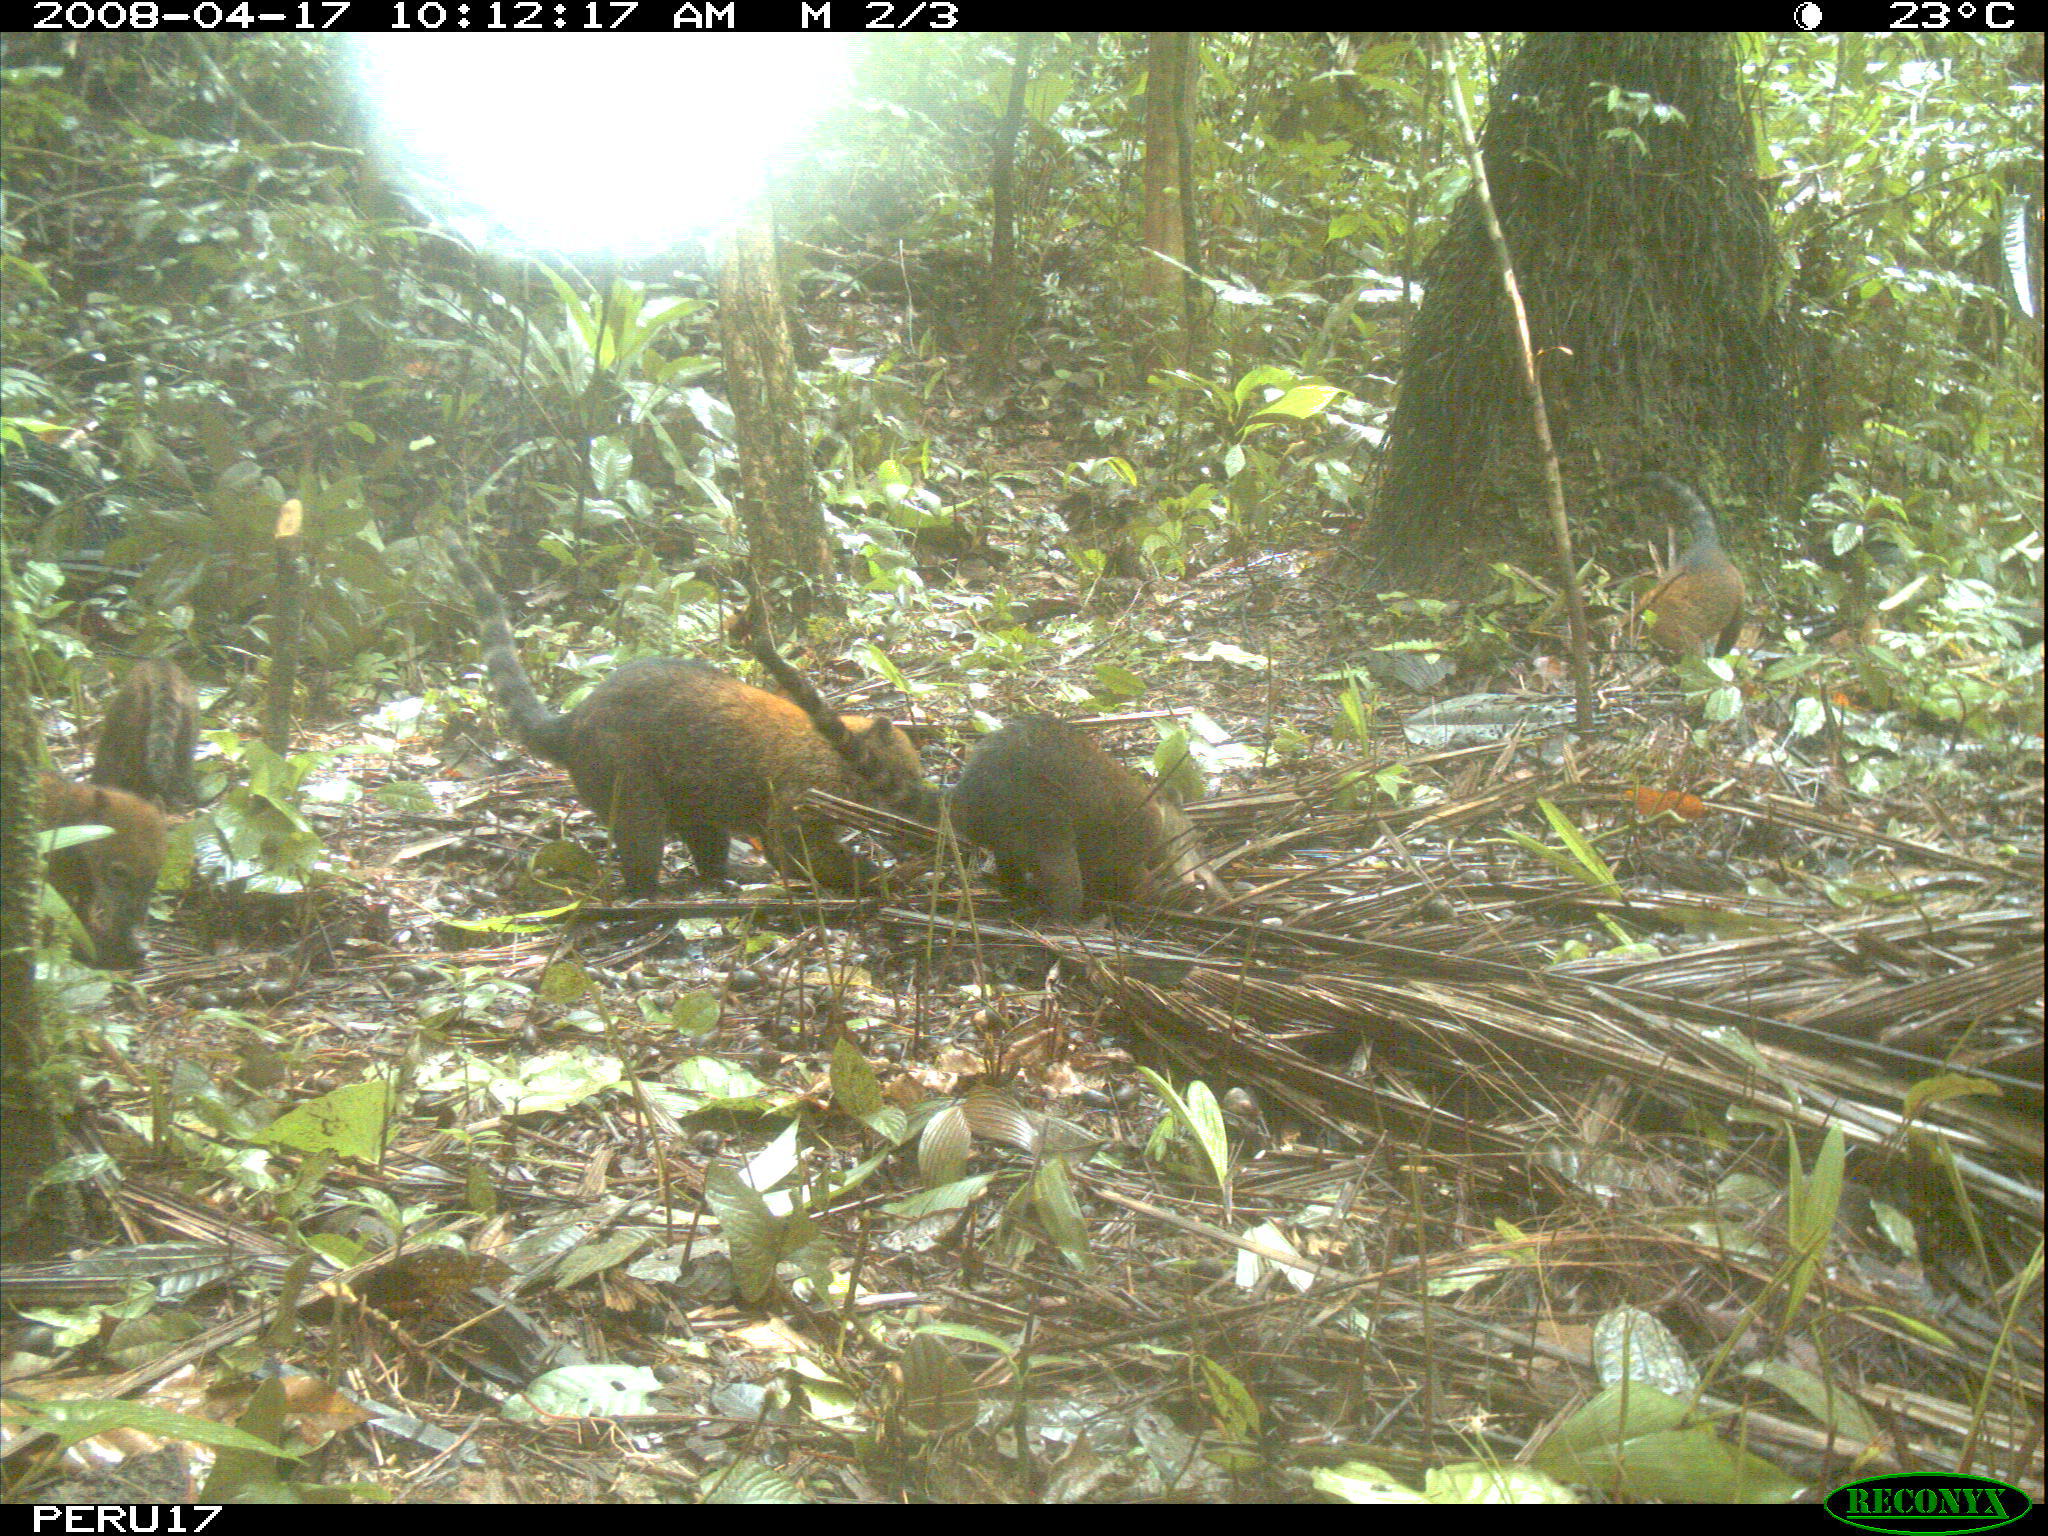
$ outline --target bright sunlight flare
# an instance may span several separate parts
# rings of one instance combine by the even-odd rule
[[[658,255],[730,223],[758,192],[774,159],[845,91],[846,57],[841,38],[767,34],[709,37],[364,35],[353,40],[353,72],[378,143],[425,212],[467,239],[513,255],[550,254],[631,260]]]

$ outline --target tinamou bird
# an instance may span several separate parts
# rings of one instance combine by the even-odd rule
[[[1645,620],[1648,637],[1658,647],[1677,656],[1698,656],[1711,647],[1713,655],[1724,654],[1733,644],[1742,625],[1745,580],[1723,549],[1711,508],[1690,487],[1668,475],[1653,472],[1636,476],[1621,489],[1648,484],[1670,497],[1690,525],[1687,543],[1660,583],[1637,605],[1636,614]]]

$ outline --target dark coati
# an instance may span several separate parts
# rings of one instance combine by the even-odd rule
[[[92,784],[120,789],[163,807],[186,806],[192,802],[190,768],[197,735],[197,701],[191,682],[174,662],[158,657],[136,663],[108,701],[98,737],[97,752],[91,773]]]
[[[518,658],[505,610],[491,583],[452,539],[448,551],[481,619],[484,658],[496,695],[518,739],[534,754],[567,768],[582,800],[608,825],[628,897],[655,896],[667,838],[682,838],[702,880],[724,880],[731,834],[756,835],[778,872],[809,875],[823,886],[852,891],[872,882],[872,870],[841,842],[831,823],[801,802],[812,789],[873,804],[877,797],[796,704],[700,662],[675,658],[644,659],[621,668],[567,713],[555,714],[543,704]],[[837,723],[851,734],[877,737],[877,751],[903,777],[918,776],[915,748],[887,723],[850,717]]]
[[[749,640],[755,655],[890,809],[934,823],[944,803],[956,832],[993,853],[1003,894],[1022,905],[1038,905],[1059,920],[1074,921],[1086,906],[1106,900],[1158,901],[1177,879],[1204,871],[1193,828],[1176,803],[1108,755],[1085,734],[1049,716],[1010,722],[974,747],[958,784],[945,792],[895,770],[902,759],[877,750],[873,736],[843,729],[805,678],[782,658],[759,625],[748,624],[734,633]]]
[[[39,777],[45,827],[99,824],[111,828],[111,836],[56,850],[47,860],[47,878],[74,910],[93,941],[97,963],[108,966],[135,967],[144,960],[138,932],[146,920],[167,845],[164,815],[148,801],[119,789],[97,784],[78,784],[46,771]]]
[[[953,826],[994,855],[999,885],[1010,900],[1038,904],[1058,920],[1073,921],[1086,906],[1105,900],[1158,902],[1178,879],[1202,868],[1193,828],[1176,803],[1108,755],[1085,734],[1054,718],[1039,716],[1011,722],[977,744],[948,796]]]

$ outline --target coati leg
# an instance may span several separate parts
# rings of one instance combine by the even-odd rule
[[[696,825],[683,830],[682,836],[700,880],[706,884],[719,885],[729,881],[730,837],[723,827]]]
[[[670,816],[658,788],[632,769],[623,769],[615,773],[604,794],[594,796],[585,792],[583,798],[603,815],[620,869],[624,896],[633,899],[659,895],[661,864],[667,841]],[[693,839],[691,846],[702,868],[702,854]]]
[[[1009,901],[1020,906],[1037,905],[1058,921],[1075,922],[1082,916],[1085,901],[1084,886],[1079,860],[1070,841],[1040,848],[1024,859],[998,854],[996,858],[998,884]]]
[[[839,830],[815,810],[780,796],[761,842],[771,864],[783,875],[807,876],[819,885],[856,894],[872,890],[882,882],[882,872],[870,861],[846,847]]]

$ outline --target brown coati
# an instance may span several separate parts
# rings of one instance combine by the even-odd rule
[[[90,779],[93,784],[119,789],[163,807],[188,806],[192,800],[190,771],[198,727],[196,698],[191,682],[173,661],[157,657],[136,663],[107,702]]]
[[[1193,828],[1179,806],[1159,789],[1113,759],[1084,733],[1050,716],[1012,721],[977,744],[948,797],[953,827],[994,854],[999,886],[1012,901],[1038,904],[1058,920],[1073,921],[1088,906],[1105,900],[1162,901],[1182,877],[1205,872]]]
[[[1176,803],[1108,755],[1085,734],[1049,716],[1010,722],[974,747],[958,784],[944,792],[897,770],[902,758],[876,750],[876,737],[844,729],[802,674],[786,662],[751,617],[733,630],[864,779],[886,807],[927,822],[938,822],[942,804],[949,808],[953,829],[993,853],[1003,894],[1022,905],[1039,905],[1058,920],[1075,921],[1086,906],[1105,900],[1157,901],[1183,876],[1206,873],[1191,825]]]
[[[683,839],[703,880],[724,880],[731,834],[755,835],[778,872],[809,875],[822,886],[852,891],[872,882],[873,871],[843,843],[831,823],[801,802],[812,789],[872,804],[877,797],[796,704],[698,661],[653,657],[623,666],[567,713],[552,713],[538,696],[517,655],[506,611],[494,588],[461,547],[450,539],[449,553],[481,619],[484,659],[497,698],[518,738],[532,753],[567,768],[581,798],[608,826],[628,897],[657,895],[662,854],[671,835]],[[916,776],[916,750],[893,728],[851,717],[842,726],[861,735],[886,730],[897,773]]]
[[[931,823],[938,821],[944,793],[926,780],[915,748],[890,720],[837,715],[804,676],[779,654],[755,605],[751,605],[728,626],[728,637],[747,646],[787,697],[806,714],[812,727],[847,761],[868,788],[861,798],[904,816]]]
[[[166,820],[154,804],[122,790],[97,784],[78,784],[46,771],[40,777],[44,827],[101,824],[112,829],[108,837],[55,850],[47,859],[47,878],[72,907],[93,940],[97,964],[127,968],[139,965],[145,959],[138,934],[147,917],[166,847]]]

